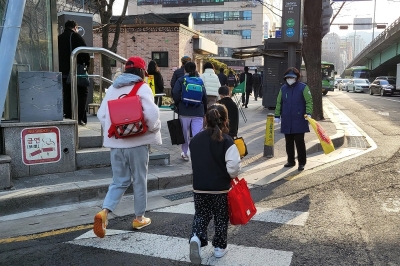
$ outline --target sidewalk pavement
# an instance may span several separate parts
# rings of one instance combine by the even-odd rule
[[[99,201],[103,199],[112,180],[111,167],[86,169],[67,173],[51,174],[27,177],[13,180],[13,189],[0,192],[0,208],[2,212],[3,220],[20,213],[36,211],[45,208],[58,207],[69,204],[79,204],[91,201]],[[247,122],[242,121],[244,117],[240,117],[238,136],[243,137],[247,145],[249,154],[242,160],[242,171],[239,177],[245,177],[249,184],[262,185],[290,176],[299,174],[297,167],[289,168],[283,168],[286,158],[284,135],[280,133],[280,125],[275,125],[275,134],[274,157],[270,158],[263,157],[266,122],[267,114],[274,112],[262,107],[261,102],[250,99],[249,108],[243,110],[247,118]],[[181,146],[171,145],[166,121],[172,119],[172,110],[161,110],[163,144],[159,146],[151,146],[151,152],[170,153],[170,165],[149,166],[148,183],[148,192],[154,191],[175,190],[182,188],[189,192],[192,182],[191,163],[184,161],[180,158]],[[332,113],[335,113],[335,106],[324,96],[324,112],[325,120],[319,122],[329,135],[337,148],[343,145],[345,135],[340,123],[331,121]],[[305,138],[308,155],[317,153],[321,154],[321,148],[317,137],[310,126],[310,133],[305,134]],[[100,135],[100,125],[96,117],[92,115],[86,128],[80,128],[80,134],[87,134]],[[328,162],[319,158],[315,160],[309,157],[305,171]],[[126,195],[131,194],[133,189],[129,188]],[[325,106],[329,106],[329,111]]]

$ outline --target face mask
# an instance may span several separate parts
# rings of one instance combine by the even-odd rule
[[[294,78],[287,78],[286,81],[289,85],[291,85],[296,82],[296,79]]]

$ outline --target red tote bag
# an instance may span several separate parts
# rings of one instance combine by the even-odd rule
[[[246,182],[244,178],[240,179],[240,181],[237,177],[231,180],[231,188],[228,194],[228,202],[230,223],[233,225],[243,225],[247,224],[250,219],[255,215],[257,211]]]

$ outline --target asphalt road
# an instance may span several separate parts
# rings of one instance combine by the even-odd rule
[[[378,145],[375,150],[349,160],[343,159],[340,163],[327,165],[321,170],[311,172],[291,181],[281,180],[266,186],[252,188],[252,194],[259,211],[258,216],[245,226],[230,226],[228,237],[230,250],[224,258],[219,260],[211,259],[209,250],[204,250],[203,265],[400,265],[400,155],[399,151],[400,119],[400,96],[389,97],[371,96],[367,93],[330,92],[326,97],[356,123]],[[187,258],[188,242],[193,215],[189,203],[147,213],[154,223],[140,231],[133,232],[130,228],[131,216],[122,217],[111,220],[108,229],[116,234],[102,239],[92,238],[90,230],[86,229],[58,234],[50,233],[43,237],[34,235],[30,240],[0,244],[0,265],[190,265]],[[211,225],[208,240],[212,241],[213,229]]]

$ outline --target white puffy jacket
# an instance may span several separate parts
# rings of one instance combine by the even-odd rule
[[[203,80],[207,95],[208,96],[219,96],[218,91],[219,88],[221,87],[220,82],[218,77],[215,73],[213,69],[209,68],[208,68],[206,69],[205,69],[204,73],[200,75],[200,78]]]
[[[161,133],[160,134],[161,124],[159,110],[158,106],[154,104],[154,98],[150,87],[145,82],[139,89],[137,93],[140,97],[143,109],[145,121],[148,128],[147,132],[142,135],[129,138],[123,138],[117,139],[108,137],[108,130],[111,125],[109,114],[108,105],[109,100],[117,99],[121,94],[129,94],[136,82],[142,81],[141,77],[131,74],[123,73],[117,77],[113,84],[108,89],[105,97],[102,102],[98,111],[97,116],[103,126],[104,136],[103,146],[110,148],[130,148],[150,144],[162,144]]]

